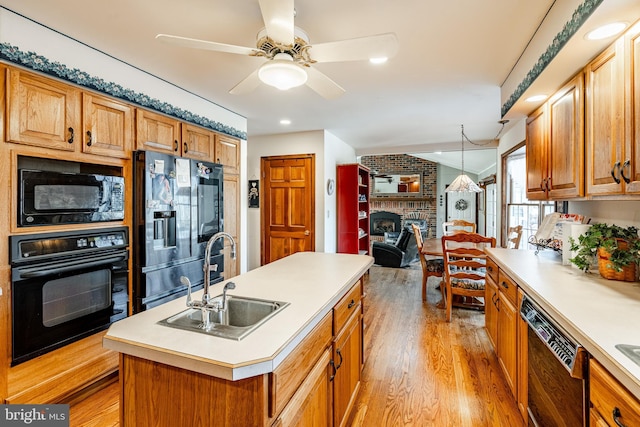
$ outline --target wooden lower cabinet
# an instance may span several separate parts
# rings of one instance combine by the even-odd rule
[[[362,360],[361,356],[362,336],[360,305],[358,304],[351,318],[340,334],[334,341],[333,352],[333,360],[336,365],[336,371],[333,381],[334,403],[334,426],[339,427],[344,426],[353,407],[360,387]]]
[[[494,349],[497,349],[498,335],[498,303],[499,291],[497,285],[491,277],[487,276],[485,287],[485,322],[487,334]]]
[[[589,365],[590,373],[590,426],[595,427],[636,426],[640,425],[640,401],[621,384],[595,359],[590,359]]]
[[[502,292],[499,300],[498,323],[498,342],[497,349],[498,359],[510,389],[515,397],[516,391],[516,362],[517,312],[515,307],[509,299],[503,297]]]
[[[488,336],[494,348],[505,379],[516,401],[523,419],[527,420],[527,372],[528,368],[527,353],[527,323],[519,316],[519,308],[523,293],[512,279],[499,269],[493,260],[488,260],[487,265],[494,265],[493,269],[497,271],[487,277],[485,288],[485,323]],[[493,278],[497,276],[497,281]]]
[[[360,279],[336,305],[284,360],[273,372],[235,381],[231,381],[124,354],[120,356],[121,412],[121,426],[223,426],[227,427],[266,426],[340,426],[346,424],[359,389],[362,366],[362,280]]]
[[[516,369],[516,399],[521,416],[526,420],[528,416],[527,410],[528,404],[528,323],[517,313],[517,343],[516,354],[517,358]],[[518,302],[517,307],[519,311],[524,294],[522,290],[518,288]]]
[[[281,413],[273,425],[278,427],[293,426],[329,426],[331,418],[331,403],[330,370],[331,352],[327,348],[310,373],[291,399],[285,408]]]

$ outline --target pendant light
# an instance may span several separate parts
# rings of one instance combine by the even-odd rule
[[[464,125],[461,125],[461,135],[462,137],[461,142],[462,146],[461,153],[462,153],[461,174],[455,178],[453,182],[446,188],[445,192],[474,192],[478,193],[483,191],[480,187],[469,178],[464,172]]]

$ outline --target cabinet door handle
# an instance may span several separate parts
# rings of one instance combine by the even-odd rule
[[[620,184],[621,181],[620,180],[617,176],[616,178],[616,172],[615,174],[616,169],[620,170],[620,163],[621,162],[617,161],[612,168],[610,173],[614,181],[618,184]]]
[[[179,148],[179,144],[177,140],[174,140],[174,151],[177,152]]]
[[[340,361],[338,365],[336,366],[335,370],[337,371],[341,366],[343,362],[343,357],[340,349],[337,349],[336,352],[340,359]]]
[[[617,426],[622,427],[626,427],[620,420],[620,419],[622,416],[619,408],[618,407],[614,407],[612,414],[613,420]]]
[[[543,191],[545,191],[546,185],[546,178],[541,180],[540,189]]]
[[[629,184],[631,180],[630,178],[625,176],[624,172],[625,168],[629,169],[630,172],[630,161],[628,158],[624,163],[620,169],[620,174],[625,183]]]
[[[549,176],[546,180],[546,185],[545,183],[546,189],[546,191],[550,191],[551,187],[551,182],[552,178],[550,177]]]
[[[183,153],[187,153],[188,151],[188,145],[185,141],[185,143],[183,143]]]
[[[502,280],[501,285],[502,287],[506,289],[509,289],[509,286],[507,282],[503,281]]]
[[[355,301],[353,298],[348,305],[348,309],[350,309],[355,305]]]
[[[74,141],[74,129],[71,127],[69,127],[68,130],[70,134],[70,136],[68,140],[66,141],[70,144],[72,144]]]
[[[86,133],[88,139],[87,140],[87,146],[91,146],[92,144],[92,134],[90,130],[89,129]]]

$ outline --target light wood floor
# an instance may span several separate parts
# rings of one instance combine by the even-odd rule
[[[399,269],[372,267],[365,286],[365,348],[366,360],[360,392],[351,416],[351,425],[355,427],[402,426],[467,426],[471,427],[490,426],[519,427],[524,426],[507,386],[485,332],[483,314],[477,311],[454,309],[452,323],[444,321],[444,311],[435,307],[441,296],[434,288],[435,282],[430,280],[427,304],[421,302],[421,272],[417,264],[415,268]],[[71,427],[87,426],[104,427],[118,426],[118,382],[113,382],[101,391],[71,405]]]

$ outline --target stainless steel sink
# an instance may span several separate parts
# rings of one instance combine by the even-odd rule
[[[618,344],[614,346],[634,362],[638,365],[640,365],[640,345]]]
[[[160,321],[158,323],[165,326],[198,332],[229,339],[241,340],[273,316],[290,304],[288,302],[264,300],[237,296],[227,295],[227,309],[223,312],[206,312],[210,317],[211,327],[205,329],[201,310],[190,308]],[[212,301],[221,301],[222,295],[212,298]]]

